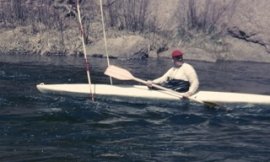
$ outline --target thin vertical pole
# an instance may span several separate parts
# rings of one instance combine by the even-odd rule
[[[109,67],[110,64],[108,52],[107,47],[107,42],[106,35],[105,26],[103,12],[103,5],[102,0],[100,0],[100,8],[102,21],[103,31],[103,35],[104,39],[105,51],[107,60],[107,64]],[[109,76],[110,80],[110,84],[112,85],[113,84],[111,76],[110,78]]]
[[[87,76],[89,86],[90,94],[93,102],[94,100],[94,95],[92,91],[91,83],[90,72],[89,67],[90,65],[87,58],[87,55],[85,43],[85,37],[84,37],[85,35],[82,23],[81,14],[80,9],[79,0],[77,0],[77,7],[78,19],[80,27],[80,38],[82,42],[83,48],[84,57],[85,61]]]

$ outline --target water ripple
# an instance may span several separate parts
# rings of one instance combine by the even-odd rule
[[[207,109],[203,105],[192,103],[180,103],[176,104],[170,103],[138,102],[110,100],[98,100],[94,102],[89,99],[82,98],[41,94],[36,90],[35,85],[41,82],[52,83],[87,82],[83,66],[78,62],[73,67],[74,58],[61,58],[61,61],[53,58],[53,63],[41,63],[36,60],[31,63],[0,63],[1,68],[0,74],[0,160],[13,162],[22,161],[147,161],[192,161],[196,162],[207,161],[269,161],[270,147],[269,133],[270,127],[270,107],[266,105],[253,105],[249,104],[235,105],[227,105],[231,112]],[[270,77],[266,74],[270,65],[260,64],[253,64],[253,68],[247,68],[250,64],[218,63],[213,64],[201,62],[193,62],[198,68],[203,88],[213,90],[253,91],[267,94]],[[151,62],[135,63],[130,60],[126,63],[114,61],[112,62],[134,70],[135,74],[144,79],[151,79],[160,75],[169,65],[165,62]],[[93,65],[93,83],[104,83],[108,79],[103,75],[106,61],[99,59],[94,61],[99,65]],[[70,64],[62,65],[62,59]],[[244,89],[250,84],[253,88]],[[122,81],[114,81],[122,84]],[[211,68],[211,75],[208,73]],[[61,63],[59,66],[56,62]]]

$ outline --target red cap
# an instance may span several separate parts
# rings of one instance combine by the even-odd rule
[[[181,57],[185,54],[179,50],[175,50],[171,53],[172,57],[173,58],[177,57]]]

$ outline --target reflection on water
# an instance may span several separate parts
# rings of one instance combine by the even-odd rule
[[[258,105],[231,105],[232,112],[215,111],[196,104],[184,105],[146,103],[119,102],[114,100],[99,101],[93,102],[89,99],[70,97],[43,95],[36,90],[35,85],[42,82],[47,83],[87,83],[86,75],[82,57],[11,56],[0,56],[0,161],[71,161],[199,161],[269,161],[270,145],[269,135],[270,131],[270,107]],[[201,89],[208,90],[246,92],[270,94],[269,84],[270,80],[269,64],[241,62],[224,62],[212,63],[189,61],[194,65],[198,72],[201,83]],[[164,73],[170,66],[171,60],[162,59],[158,60],[111,60],[111,63],[124,67],[137,77],[144,79],[153,79]],[[91,75],[93,83],[109,83],[108,77],[103,75],[106,65],[106,59],[91,58]],[[131,81],[122,81],[114,80],[114,84],[138,84]]]

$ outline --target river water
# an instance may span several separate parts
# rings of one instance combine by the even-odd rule
[[[205,161],[236,162],[270,162],[270,106],[244,104],[240,105],[225,105],[233,111],[227,112],[209,109],[194,103],[187,105],[157,104],[124,102],[118,102],[113,100],[92,102],[89,98],[81,98],[41,94],[35,87],[38,83],[86,83],[87,79],[82,57],[44,56],[19,56],[1,55],[0,60],[0,162],[50,162],[135,161],[159,161],[163,162],[174,161],[188,162],[192,161],[199,162]],[[269,64],[246,62],[222,62],[212,63],[192,61],[186,61],[194,65],[198,73],[201,84],[201,90],[225,91],[270,94],[270,79]],[[172,64],[170,60],[164,59],[150,59],[148,60],[111,60],[111,63],[128,69],[134,76],[144,79],[153,79],[164,73]],[[92,83],[109,83],[108,77],[103,75],[106,66],[106,59],[96,58],[90,58]],[[136,82],[113,80],[114,84],[137,84]]]

